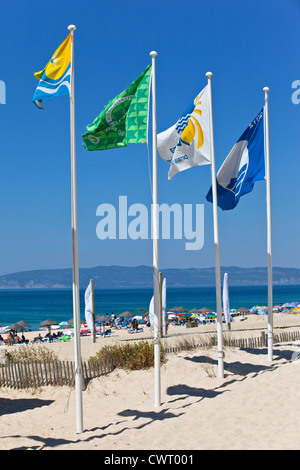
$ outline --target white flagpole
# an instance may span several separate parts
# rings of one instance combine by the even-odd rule
[[[74,74],[74,31],[77,26],[71,25],[67,27],[71,34],[72,38],[71,47],[71,72],[70,95],[70,125],[71,147],[71,191],[72,213],[72,244],[73,266],[73,307],[74,329],[75,364],[75,379],[76,401],[76,433],[83,433],[82,391],[82,375],[81,356],[80,333],[80,309],[79,286],[78,244],[77,211],[76,171],[75,118]]]
[[[208,83],[210,102],[210,131],[211,153],[211,168],[212,184],[213,206],[214,236],[215,262],[215,272],[216,292],[217,314],[217,336],[218,358],[218,374],[219,378],[224,378],[224,363],[223,342],[222,319],[221,281],[220,264],[219,241],[218,216],[217,197],[216,175],[215,162],[214,136],[213,123],[212,89],[211,81],[213,73],[207,71],[206,75],[208,79]]]
[[[265,93],[265,133],[264,131],[265,138],[265,150],[266,156],[265,160],[266,166],[266,196],[267,218],[267,245],[268,267],[268,360],[271,361],[273,360],[273,298],[272,275],[272,237],[271,214],[271,198],[270,175],[270,155],[269,132],[269,106],[268,108],[269,97],[268,99],[269,88],[264,86],[263,90]]]
[[[159,268],[159,249],[158,245],[159,235],[158,205],[157,184],[157,135],[156,112],[156,85],[155,62],[157,52],[153,51],[149,53],[152,58],[152,119],[153,163],[153,201],[152,205],[153,255],[153,270],[154,292],[154,368],[155,382],[154,386],[155,390],[155,406],[159,407],[161,404],[160,365],[160,291]]]

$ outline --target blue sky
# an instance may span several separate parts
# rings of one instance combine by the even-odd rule
[[[80,267],[103,265],[152,265],[152,240],[99,240],[96,235],[96,208],[103,203],[118,205],[118,196],[127,195],[129,205],[140,202],[150,208],[151,194],[146,145],[132,145],[127,148],[100,152],[88,152],[82,148],[82,134],[108,101],[127,87],[150,63],[150,50],[157,50],[157,127],[160,132],[173,125],[193,99],[206,84],[205,72],[213,71],[213,100],[216,164],[217,170],[236,141],[264,104],[263,86],[270,87],[270,127],[273,247],[273,266],[300,267],[299,233],[300,229],[299,209],[300,147],[299,130],[300,106],[292,103],[292,82],[300,79],[299,45],[300,0],[223,0],[147,1],[111,2],[53,1],[46,6],[37,1],[11,1],[1,5],[0,20],[1,41],[0,48],[0,79],[6,83],[6,105],[0,105],[0,215],[2,228],[0,234],[0,274],[32,269],[72,267],[70,172],[69,98],[65,97],[44,101],[44,111],[38,110],[31,101],[37,82],[32,73],[42,69],[58,46],[68,34],[67,25],[76,24],[75,43],[77,182]],[[167,180],[168,165],[158,156],[158,203],[204,204],[204,247],[198,251],[185,251],[185,240],[161,240],[160,245],[160,267],[209,267],[214,265],[212,204],[206,202],[205,197],[211,183],[210,166],[194,168],[176,175],[172,181]],[[219,229],[221,265],[267,266],[266,199],[265,182],[257,182],[253,192],[242,197],[235,210],[219,213]]]

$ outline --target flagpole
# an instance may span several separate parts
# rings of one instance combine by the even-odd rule
[[[159,252],[158,241],[159,237],[158,212],[157,178],[157,135],[156,112],[156,85],[155,62],[157,52],[153,51],[149,53],[152,58],[152,127],[153,175],[153,199],[152,208],[153,252],[153,270],[154,292],[154,366],[155,382],[154,386],[155,390],[155,406],[159,407],[161,404],[160,367],[160,291],[159,268]]]
[[[210,104],[210,131],[211,153],[211,170],[212,184],[213,206],[214,237],[215,261],[215,272],[216,292],[217,314],[217,336],[218,358],[218,374],[219,378],[224,378],[224,363],[223,342],[222,319],[221,283],[220,263],[219,240],[218,218],[217,195],[216,177],[215,160],[214,138],[213,121],[212,91],[211,79],[213,75],[211,72],[207,72],[209,94]]]
[[[269,109],[268,105],[269,101],[268,95],[269,91],[269,87],[264,87],[263,90],[265,93],[265,145],[266,158],[265,160],[266,166],[266,196],[267,218],[267,245],[268,267],[268,360],[271,361],[273,360],[273,298],[272,275],[272,237],[271,214],[271,203],[270,170],[270,154],[269,131]]]
[[[80,333],[80,309],[79,286],[78,244],[77,211],[76,173],[76,164],[75,111],[74,80],[74,31],[77,27],[73,25],[69,25],[68,28],[71,34],[71,71],[70,94],[70,126],[71,148],[71,192],[72,214],[72,245],[73,267],[73,306],[74,328],[75,370],[76,409],[76,433],[83,433],[82,391],[82,375],[81,356]]]

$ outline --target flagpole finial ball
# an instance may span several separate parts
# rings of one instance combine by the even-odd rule
[[[267,93],[269,92],[269,87],[264,87],[263,90],[266,94]]]
[[[155,51],[151,51],[150,54],[151,57],[156,57],[157,56],[157,52]]]
[[[76,26],[74,25],[69,25],[67,29],[71,31],[72,31],[76,30]]]
[[[206,75],[208,78],[212,78],[213,75],[212,72],[207,72]]]

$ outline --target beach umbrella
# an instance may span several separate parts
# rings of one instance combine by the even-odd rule
[[[95,319],[96,321],[101,322],[105,322],[109,321],[109,318],[106,316],[102,314],[100,314],[96,316]]]
[[[9,326],[9,330],[12,330],[16,332],[22,329],[22,327],[19,323],[15,323]]]
[[[190,313],[193,314],[198,314],[202,312],[198,309],[196,308],[192,308],[194,309],[190,310]]]
[[[58,322],[55,321],[51,319],[47,319],[40,323],[39,328],[48,327],[49,334],[51,331],[51,326],[54,325],[59,325]]]
[[[117,316],[120,318],[129,318],[134,316],[135,315],[131,312],[129,311],[125,311],[121,313]]]
[[[74,325],[74,319],[72,318],[68,320],[67,323],[71,325]],[[81,319],[79,320],[80,324],[86,323],[85,322],[85,320]]]
[[[199,319],[200,314],[198,313],[192,313],[191,316],[191,318],[195,318]]]
[[[69,326],[69,323],[67,321],[63,321],[59,323],[59,326],[65,327],[63,326]]]
[[[251,313],[250,310],[244,307],[242,307],[235,310],[237,311],[235,312],[240,313]]]
[[[265,307],[263,307],[261,308],[257,311],[258,316],[259,315],[267,315],[267,310],[269,310]]]
[[[214,312],[213,310],[206,307],[202,307],[202,308],[198,310],[202,313],[214,313]]]
[[[189,311],[182,306],[178,307],[176,307],[170,310],[173,312],[176,313],[190,313]]]
[[[51,319],[47,319],[40,323],[39,328],[46,327],[54,325],[58,325],[58,322],[55,321]]]
[[[21,327],[22,332],[24,329],[24,328],[29,327],[30,327],[32,326],[23,320],[17,322]]]
[[[168,317],[172,318],[176,318],[176,315],[174,313],[170,312],[167,313]]]

